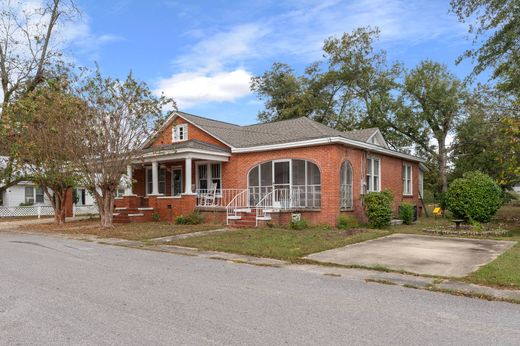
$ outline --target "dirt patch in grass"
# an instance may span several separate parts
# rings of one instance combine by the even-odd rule
[[[197,248],[205,250],[219,251],[291,261],[295,262],[299,258],[309,254],[381,237],[391,232],[381,230],[328,230],[321,228],[313,228],[301,230],[293,230],[277,228],[268,228],[264,229],[243,229],[225,233],[215,234],[173,241],[172,244]]]
[[[173,235],[212,230],[222,228],[222,225],[209,224],[193,225],[175,225],[164,222],[151,222],[120,224],[115,224],[113,229],[106,230],[99,226],[99,220],[82,220],[67,223],[62,225],[50,224],[27,225],[22,227],[22,230],[49,233],[72,234],[78,234],[93,235],[102,238],[118,238],[130,240],[136,240],[143,241],[155,238]]]
[[[20,217],[0,217],[0,223],[3,222],[26,221],[29,220],[38,220],[38,217],[36,216],[22,216]],[[51,216],[42,216],[41,219],[52,219],[55,217]]]

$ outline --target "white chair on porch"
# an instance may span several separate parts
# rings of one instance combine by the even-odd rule
[[[202,197],[202,206],[214,206],[216,202],[217,186],[217,184],[212,183],[207,191]]]

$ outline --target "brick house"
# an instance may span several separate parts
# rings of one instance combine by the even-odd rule
[[[391,150],[377,128],[346,132],[338,131],[304,117],[271,123],[241,126],[176,111],[156,133],[143,145],[141,154],[127,170],[127,175],[133,182],[116,201],[115,222],[148,221],[154,213],[160,214],[160,219],[170,221],[179,215],[186,215],[198,209],[208,220],[227,223],[233,225],[258,225],[267,222],[287,224],[294,213],[312,224],[335,224],[339,214],[351,215],[364,221],[362,197],[367,192],[391,189],[395,197],[394,212],[403,201],[416,205],[420,213],[420,197],[422,186],[421,158]]]

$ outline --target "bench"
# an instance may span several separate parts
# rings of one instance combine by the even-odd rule
[[[466,220],[460,219],[455,219],[451,221],[455,223],[455,227],[457,231],[458,230],[460,229],[461,222],[462,223]]]

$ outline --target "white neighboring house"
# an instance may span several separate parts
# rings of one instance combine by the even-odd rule
[[[50,201],[41,188],[40,188],[32,182],[28,181],[23,181],[5,190],[0,197],[0,206],[7,207],[17,207],[22,205],[51,206],[51,202]],[[81,187],[74,190],[77,197],[77,202],[74,204],[79,207],[82,206],[94,206],[94,199],[86,189]]]

